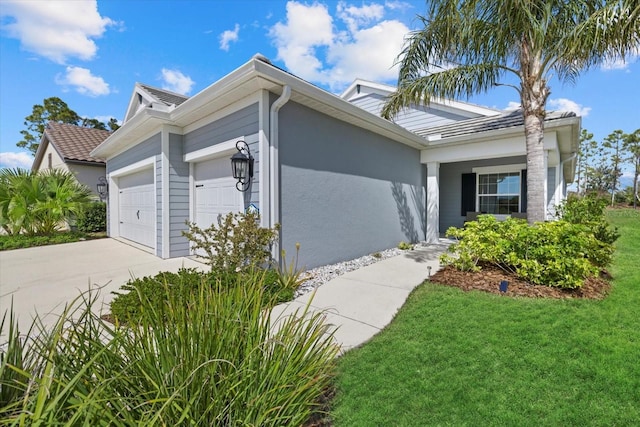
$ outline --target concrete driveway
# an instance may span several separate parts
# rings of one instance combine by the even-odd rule
[[[63,311],[65,304],[89,289],[101,289],[99,299],[102,307],[113,299],[111,292],[117,290],[131,278],[153,275],[161,271],[176,271],[182,267],[208,268],[207,266],[188,258],[176,258],[164,260],[135,247],[113,239],[107,238],[73,243],[7,251],[0,251],[0,317],[9,309],[13,298],[14,311],[18,317],[21,332],[25,332],[36,312],[42,317],[46,325],[54,324],[57,315]]]

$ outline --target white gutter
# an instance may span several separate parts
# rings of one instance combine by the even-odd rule
[[[281,96],[273,103],[270,109],[269,143],[270,187],[270,227],[274,227],[279,220],[279,166],[278,143],[278,137],[279,109],[289,101],[291,94],[291,87],[284,84]],[[279,259],[280,245],[276,245],[279,247],[274,248],[274,254],[275,259]]]

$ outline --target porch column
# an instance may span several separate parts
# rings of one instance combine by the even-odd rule
[[[426,227],[426,241],[432,243],[438,242],[439,236],[439,162],[431,162],[427,164],[427,204]]]

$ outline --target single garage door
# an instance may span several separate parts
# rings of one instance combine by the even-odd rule
[[[230,212],[238,212],[243,211],[243,193],[235,189],[236,181],[231,175],[231,167],[229,157],[224,157],[200,162],[195,164],[194,177],[194,182],[195,186],[194,193],[194,221],[200,228],[206,228],[217,221],[218,215],[225,215]]]
[[[153,248],[155,245],[155,222],[156,218],[155,211],[155,191],[153,173],[153,169],[149,168],[138,172],[123,176],[119,178],[119,228],[120,236],[146,246]]]

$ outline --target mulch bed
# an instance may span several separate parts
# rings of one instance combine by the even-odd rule
[[[484,266],[480,272],[461,272],[451,266],[447,266],[432,275],[429,281],[445,285],[457,287],[465,291],[475,290],[499,294],[510,297],[550,298],[559,299],[575,298],[586,299],[604,299],[612,286],[606,279],[607,275],[605,271],[599,278],[588,278],[582,287],[577,289],[563,289],[547,286],[535,285],[519,279],[513,274],[505,271],[495,266]],[[506,293],[500,292],[499,285],[502,280],[508,280],[508,289]]]

